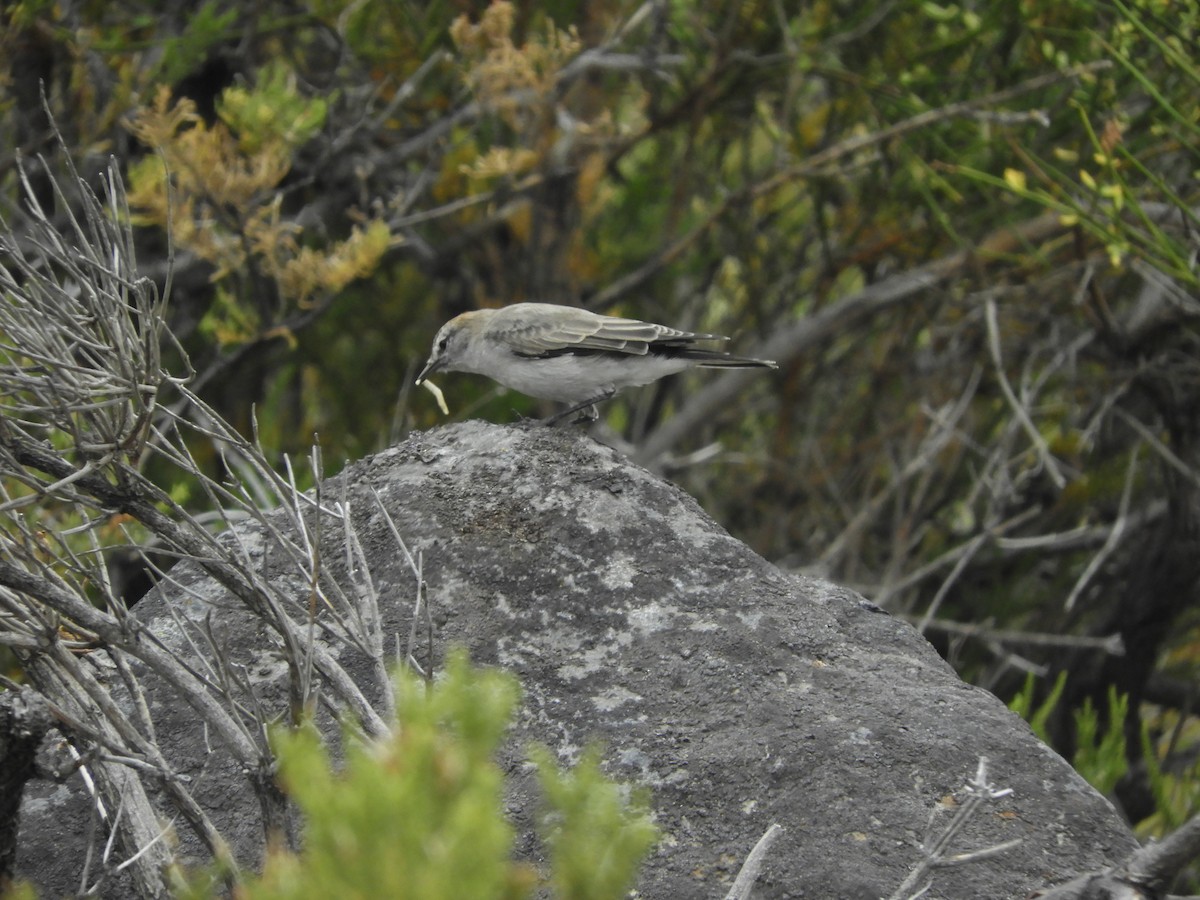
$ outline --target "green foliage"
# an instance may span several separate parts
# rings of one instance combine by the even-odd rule
[[[1128,770],[1123,726],[1128,706],[1128,698],[1110,687],[1107,716],[1103,718],[1105,726],[1101,732],[1101,716],[1088,697],[1074,714],[1076,751],[1071,761],[1077,772],[1102,793],[1110,794],[1117,782]],[[1036,683],[1033,674],[1028,675],[1021,691],[1010,701],[1009,708],[1028,721],[1035,734],[1045,742],[1050,740],[1046,724],[1060,701],[1067,681],[1067,673],[1063,671],[1059,674],[1049,695],[1034,709],[1033,704]]]
[[[1145,108],[1135,120],[1129,110],[1119,106],[1101,112],[1077,99],[1070,104],[1080,127],[1046,153],[1026,152],[1023,167],[1006,169],[1002,178],[965,165],[958,170],[967,177],[1033,202],[1061,215],[1063,222],[1078,225],[1106,247],[1112,267],[1119,268],[1134,260],[1143,261],[1184,285],[1200,286],[1200,277],[1186,236],[1161,226],[1147,211],[1149,204],[1170,203],[1194,230],[1200,222],[1180,184],[1193,183],[1200,161],[1194,149],[1200,139],[1200,67],[1182,45],[1194,42],[1197,25],[1196,5],[1182,18],[1156,3],[1113,3],[1117,15],[1093,34],[1115,67],[1095,79],[1127,78],[1145,98]],[[1163,33],[1154,16],[1165,13],[1172,16],[1173,32]],[[1161,61],[1161,71],[1152,76],[1146,71],[1146,59],[1152,55]],[[1181,163],[1191,170],[1178,170]]]
[[[439,46],[449,43],[447,30],[456,13],[454,4],[441,0],[417,4],[405,3],[362,3],[355,0],[311,0],[309,7],[317,17],[344,34],[345,39],[356,55],[375,66],[386,67],[389,71],[406,75]]]
[[[380,897],[432,900],[439,898],[516,898],[524,895],[532,882],[531,873],[509,860],[513,831],[503,814],[503,776],[492,759],[518,697],[516,680],[496,671],[472,670],[462,655],[450,661],[445,678],[428,691],[423,681],[408,672],[396,677],[398,721],[394,736],[375,744],[350,743],[344,770],[336,772],[316,730],[310,726],[290,733],[281,729],[273,736],[280,757],[280,780],[305,814],[304,848],[298,855],[278,850],[269,857],[262,876],[242,888],[244,900],[273,898]]]
[[[239,302],[237,297],[221,284],[216,284],[214,291],[214,300],[198,324],[199,333],[221,346],[246,342],[259,333],[261,324],[259,315],[255,309]]]
[[[634,882],[640,862],[657,840],[657,830],[639,801],[632,808],[619,786],[608,781],[600,769],[600,751],[594,747],[587,751],[575,769],[569,772],[560,772],[549,751],[540,747],[533,754],[550,811],[546,839],[550,849],[552,868],[551,880],[558,897],[574,900],[600,900],[623,897]]]
[[[1108,712],[1104,720],[1106,727],[1101,732],[1101,717],[1090,697],[1085,699],[1082,707],[1075,712],[1076,742],[1077,749],[1071,764],[1094,786],[1105,795],[1111,795],[1117,783],[1128,769],[1124,728],[1128,707],[1128,696],[1119,693],[1110,684],[1108,694]]]
[[[56,4],[56,0],[19,0],[8,5],[6,12],[10,22],[14,27],[26,28],[36,24],[41,19],[53,14],[53,9]]]
[[[222,4],[214,0],[209,0],[188,16],[183,30],[177,35],[170,36],[163,40],[161,70],[155,75],[168,83],[172,83],[187,75],[203,62],[212,49],[236,34],[236,25],[239,14],[235,7],[220,11]],[[144,25],[152,27],[155,17],[149,14]],[[114,34],[111,38],[117,47],[122,39],[120,35]]]
[[[0,900],[36,900],[37,894],[32,885],[27,882],[15,882],[9,887],[0,891]]]
[[[1151,791],[1155,802],[1155,811],[1139,824],[1138,831],[1143,836],[1161,837],[1172,832],[1200,812],[1200,759],[1194,759],[1182,769],[1171,772],[1166,772],[1159,760],[1160,751],[1151,738],[1148,729],[1144,729],[1142,735],[1143,754],[1146,761]]]
[[[239,900],[301,900],[333,897],[444,900],[531,897],[538,881],[531,867],[511,860],[513,829],[504,816],[504,777],[493,759],[520,694],[516,679],[497,671],[471,667],[463,653],[449,659],[444,677],[431,686],[405,670],[395,677],[398,723],[391,738],[365,744],[349,736],[346,763],[337,771],[312,724],[293,731],[279,729],[273,734],[283,786],[305,815],[304,846],[299,853],[273,849],[261,875],[238,887]],[[545,749],[534,751],[549,810],[552,885],[563,900],[617,900],[634,881],[639,863],[655,840],[656,831],[642,807],[625,801],[620,788],[601,775],[598,752],[590,752],[572,773],[559,773]],[[211,874],[180,881],[178,895],[199,900],[212,894],[217,879]]]
[[[1129,770],[1124,727],[1128,711],[1128,697],[1109,686],[1106,713],[1102,716],[1088,697],[1074,713],[1076,751],[1071,761],[1077,772],[1099,791],[1110,796],[1118,782]],[[1167,772],[1160,761],[1170,752],[1171,746],[1158,747],[1151,737],[1149,726],[1143,721],[1141,737],[1143,760],[1147,768],[1149,785],[1155,802],[1155,812],[1138,824],[1137,831],[1144,837],[1161,837],[1175,830],[1200,811],[1200,761],[1191,762],[1182,770]],[[1010,700],[1009,708],[1027,720],[1036,734],[1043,740],[1049,740],[1045,724],[1061,699],[1067,676],[1061,671],[1048,697],[1034,709],[1033,701],[1036,685],[1033,675],[1028,676],[1022,689]],[[1185,736],[1179,733],[1186,728],[1196,728],[1193,722],[1176,718],[1172,736],[1174,742]]]
[[[1027,721],[1036,735],[1043,741],[1048,742],[1049,738],[1046,724],[1060,700],[1066,684],[1067,672],[1060,672],[1050,693],[1044,701],[1034,710],[1033,705],[1037,684],[1034,674],[1029,672],[1021,691],[1014,695],[1009,704],[1009,709]]]
[[[295,73],[281,61],[275,60],[260,69],[252,87],[233,86],[223,92],[216,104],[217,113],[238,137],[240,150],[248,154],[260,152],[266,145],[278,142],[293,150],[313,138],[325,123],[329,99],[303,96],[297,91]]]

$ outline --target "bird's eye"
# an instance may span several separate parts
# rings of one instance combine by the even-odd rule
[[[438,351],[443,352],[447,349],[449,341],[449,335],[447,335],[442,337],[438,343]]]

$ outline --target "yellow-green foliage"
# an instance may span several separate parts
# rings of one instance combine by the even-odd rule
[[[1142,735],[1143,757],[1146,761],[1151,790],[1155,803],[1155,812],[1140,823],[1138,829],[1139,837],[1160,837],[1172,832],[1200,812],[1200,759],[1193,758],[1183,766],[1167,772],[1159,761],[1161,751],[1145,728]],[[1195,722],[1190,717],[1182,720],[1173,712],[1167,712],[1164,718],[1174,719],[1169,736],[1159,742],[1169,748],[1173,741],[1178,746],[1195,746],[1197,739]]]
[[[1047,725],[1050,716],[1060,700],[1066,684],[1067,673],[1064,671],[1059,673],[1048,697],[1034,710],[1033,703],[1036,681],[1033,675],[1029,674],[1021,691],[1016,694],[1009,703],[1009,709],[1016,713],[1028,722],[1036,735],[1045,742],[1049,740]]]
[[[491,4],[482,12],[478,24],[472,24],[466,16],[460,16],[450,28],[451,37],[470,65],[464,76],[481,100],[496,109],[513,127],[519,127],[521,111],[528,101],[519,95],[526,90],[539,97],[549,96],[555,86],[555,80],[563,65],[580,51],[582,44],[575,29],[559,30],[551,22],[536,36],[520,47],[512,38],[517,11],[512,3],[503,0]]]
[[[444,679],[428,692],[420,679],[404,673],[395,679],[399,720],[394,736],[383,742],[350,746],[344,770],[336,772],[314,728],[275,733],[282,784],[307,817],[302,853],[277,852],[268,859],[263,876],[243,887],[244,898],[388,897],[427,900],[458,897],[503,898],[522,896],[533,881],[531,873],[509,860],[513,829],[503,817],[503,777],[492,759],[519,694],[515,680],[495,671],[471,670],[462,656],[452,661]]]
[[[170,88],[160,88],[152,105],[138,110],[129,125],[140,140],[159,151],[161,158],[148,157],[130,167],[129,202],[139,224],[169,225],[176,245],[191,250],[218,267],[215,279],[241,267],[246,259],[237,229],[238,217],[245,217],[267,198],[291,168],[291,148],[282,141],[268,142],[254,155],[242,154],[237,138],[222,122],[209,126],[198,113],[195,104],[185,97],[172,104]],[[166,190],[168,170],[175,185],[171,194]]]
[[[1177,746],[1196,739],[1173,712],[1156,713],[1152,707],[1146,707],[1144,717],[1157,716],[1156,730],[1169,730],[1171,738],[1158,744],[1151,739],[1147,720],[1143,720],[1141,742],[1151,790],[1155,800],[1155,811],[1138,825],[1137,832],[1144,836],[1161,836],[1171,832],[1200,810],[1200,763],[1193,764],[1185,771],[1165,771],[1160,760],[1172,751],[1172,741]],[[1111,685],[1108,692],[1108,711],[1103,720],[1089,697],[1074,714],[1076,750],[1071,761],[1075,770],[1102,793],[1111,794],[1117,783],[1129,771],[1124,727],[1128,706],[1128,695],[1119,694]],[[1049,695],[1035,710],[1033,703],[1035,683],[1032,675],[1027,678],[1025,685],[1009,704],[1010,708],[1026,719],[1039,737],[1048,741],[1047,720],[1060,701],[1068,673],[1061,672]]]
[[[408,671],[396,676],[398,723],[392,738],[367,744],[352,742],[344,766],[336,770],[313,726],[274,733],[282,784],[305,815],[303,848],[298,854],[276,849],[267,860],[263,874],[239,887],[236,895],[244,900],[295,900],[356,897],[425,900],[478,900],[531,897],[539,878],[530,866],[511,860],[513,829],[504,816],[503,777],[493,758],[520,694],[516,680],[501,672],[471,667],[461,653],[450,660],[444,676],[431,688]],[[603,778],[595,752],[588,755],[574,773],[559,773],[546,750],[536,751],[552,829],[547,837],[552,857],[551,882],[560,897],[587,900],[623,897],[657,832],[645,812],[625,801],[620,788]],[[208,888],[192,883],[181,891],[195,898],[206,897]]]
[[[1115,687],[1110,684],[1108,694],[1108,715],[1105,729],[1101,731],[1101,716],[1090,698],[1085,698],[1083,705],[1075,714],[1076,734],[1076,752],[1072,761],[1073,766],[1087,778],[1090,783],[1103,793],[1110,795],[1117,783],[1127,770],[1126,745],[1123,726],[1128,708],[1128,696],[1117,693]]]
[[[477,20],[461,14],[448,29],[461,77],[488,115],[490,144],[479,140],[484,135],[471,130],[443,160],[442,175],[435,190],[441,196],[480,192],[510,181],[527,188],[544,178],[546,170],[573,169],[574,202],[579,206],[580,221],[594,221],[612,203],[614,194],[605,177],[613,146],[644,125],[640,112],[645,92],[637,81],[624,82],[616,92],[597,104],[591,86],[564,78],[564,73],[586,47],[576,26],[560,29],[547,14],[537,13],[526,22],[521,8],[507,0],[497,0],[480,11]],[[553,237],[567,243],[555,250],[573,276],[585,281],[595,277],[599,258],[590,240],[596,236],[581,228]],[[512,203],[505,212],[509,234],[524,246],[536,246],[539,240],[536,213],[529,203]],[[463,222],[470,222],[481,212],[470,209],[462,213]],[[517,283],[508,292],[513,295],[527,288]]]
[[[0,897],[3,900],[36,900],[37,895],[32,885],[27,882],[17,882],[7,889],[0,889]]]
[[[582,46],[575,31],[561,32],[550,22],[524,45],[517,45],[513,39],[516,11],[512,3],[501,0],[490,5],[481,13],[478,23],[472,23],[466,15],[459,16],[449,28],[463,66],[462,77],[483,104],[496,113],[520,139],[517,146],[495,145],[482,152],[471,153],[471,162],[458,168],[477,189],[491,180],[527,174],[537,169],[542,154],[533,148],[544,150],[556,141],[553,116],[549,115],[547,103],[553,96],[556,79],[564,64],[579,51]],[[515,231],[524,236],[519,215],[513,225]]]
[[[225,90],[216,105],[218,116],[238,137],[239,149],[251,155],[277,143],[288,149],[299,148],[319,132],[326,119],[327,103],[324,99],[304,97],[297,91],[294,74],[283,62],[275,61],[259,70],[253,89],[236,85]]]
[[[1074,712],[1076,750],[1071,762],[1076,771],[1101,792],[1109,794],[1128,768],[1123,728],[1129,698],[1110,688],[1108,717],[1103,732],[1100,726],[1100,715],[1089,698],[1085,699],[1083,706]],[[1064,671],[1059,674],[1051,691],[1044,701],[1034,708],[1033,699],[1036,684],[1033,675],[1027,677],[1024,687],[1010,702],[1009,708],[1027,720],[1035,733],[1044,741],[1050,741],[1047,726],[1050,716],[1061,701],[1068,674]]]
[[[129,200],[137,223],[169,227],[175,244],[214,264],[214,282],[235,282],[249,271],[257,271],[273,281],[281,303],[264,303],[262,298],[225,287],[219,302],[211,308],[201,330],[226,344],[250,340],[274,329],[290,309],[308,306],[320,296],[336,294],[352,281],[373,273],[392,241],[388,227],[380,218],[353,229],[347,238],[319,247],[307,245],[302,230],[283,215],[280,185],[292,167],[295,151],[318,132],[327,118],[327,101],[300,95],[292,72],[279,62],[261,68],[253,87],[235,86],[224,90],[216,105],[220,121],[210,125],[199,114],[194,103],[186,97],[173,102],[169,88],[161,86],[152,105],[140,108],[130,120],[130,128],[146,144],[159,152],[131,166]],[[262,309],[272,309],[271,320],[263,321]],[[166,190],[168,174],[174,189]]]
[[[1193,98],[1200,87],[1200,66],[1184,44],[1200,24],[1195,4],[1185,4],[1186,11],[1169,8],[1155,0],[1125,3],[1113,3],[1117,14],[1108,30],[1088,31],[1107,56],[1145,89],[1147,102],[1158,107],[1159,120],[1149,136],[1153,150],[1131,150],[1127,114],[1117,105],[1098,129],[1094,121],[1096,109],[1072,102],[1078,128],[1067,133],[1070,142],[1055,146],[1049,159],[1024,159],[1030,169],[1007,168],[1001,178],[964,167],[963,174],[1059,213],[1063,222],[1082,228],[1106,247],[1112,269],[1121,269],[1131,259],[1148,262],[1171,279],[1195,287],[1200,281],[1185,235],[1159,226],[1143,206],[1167,200],[1186,212],[1191,203],[1150,160],[1200,140],[1200,118]],[[1156,57],[1163,69],[1154,80],[1141,71],[1146,57]],[[1160,34],[1159,16],[1170,16],[1179,33]],[[1047,48],[1062,67],[1075,61],[1060,48]],[[1184,212],[1194,226],[1197,216]]]
[[[619,786],[608,781],[600,769],[600,754],[597,748],[590,749],[572,772],[560,772],[548,750],[539,747],[535,753],[541,784],[551,811],[545,838],[550,850],[552,866],[551,882],[558,896],[575,900],[601,900],[625,896],[636,875],[637,865],[657,840],[657,829],[646,816],[630,815],[629,805]]]

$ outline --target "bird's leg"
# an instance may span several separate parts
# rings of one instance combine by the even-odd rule
[[[598,417],[597,404],[612,398],[616,392],[615,388],[610,388],[601,394],[574,405],[543,420],[547,426],[552,426],[577,412],[582,413],[574,422],[594,422]]]

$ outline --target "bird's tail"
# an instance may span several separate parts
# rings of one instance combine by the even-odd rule
[[[775,361],[739,356],[716,351],[693,348],[680,348],[671,354],[680,358],[694,360],[698,367],[725,368],[768,368],[775,369],[779,367]]]

